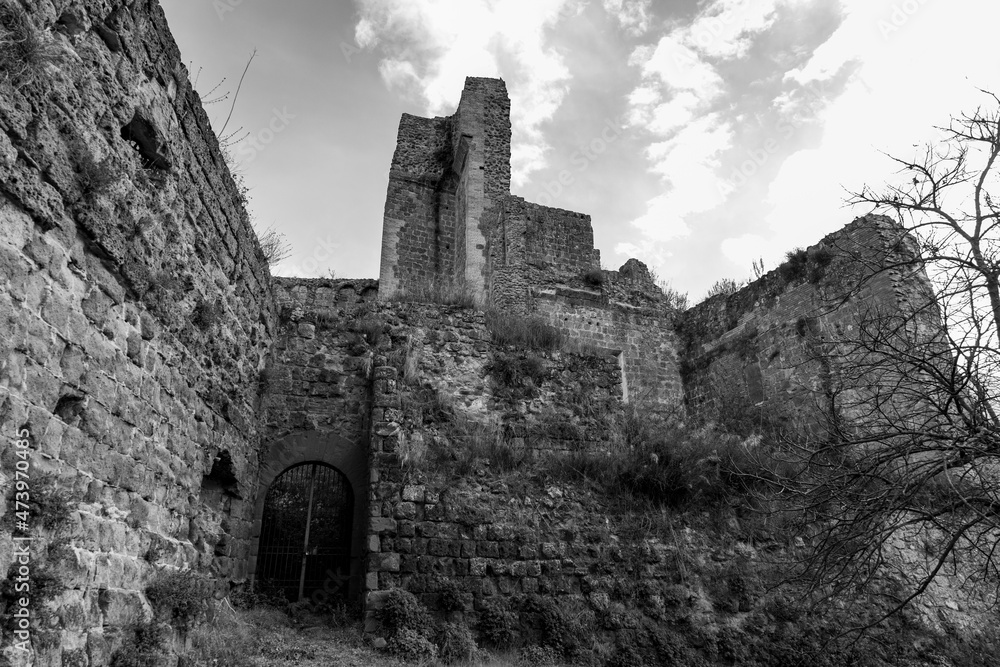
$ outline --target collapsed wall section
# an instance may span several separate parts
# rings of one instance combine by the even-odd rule
[[[0,418],[3,497],[12,489],[17,433],[26,433],[30,454],[29,486],[33,502],[28,529],[5,524],[0,530],[0,572],[8,576],[14,563],[11,535],[31,533],[32,580],[53,582],[31,594],[33,660],[44,664],[109,664],[125,625],[151,617],[144,590],[158,569],[192,567],[221,593],[246,577],[253,496],[256,490],[258,373],[270,346],[275,321],[269,270],[215,137],[157,3],[106,1],[50,4],[3,5],[13,19],[3,27],[40,44],[39,50],[3,61],[0,79]]]
[[[643,407],[666,411],[677,408],[684,401],[678,354],[679,340],[673,329],[674,317],[669,314],[652,313],[611,306],[597,295],[581,291],[555,289],[535,292],[533,301],[536,315],[561,332],[568,340],[577,342],[586,348],[609,351],[617,355],[623,376],[622,399]]]
[[[489,232],[486,244],[487,254],[487,290],[489,303],[508,312],[527,313],[530,309],[530,288],[564,283],[580,278],[589,272],[600,269],[600,254],[594,247],[592,226],[588,215],[528,202],[519,197],[507,195],[485,218]]]
[[[882,318],[902,318],[926,333],[940,332],[940,315],[933,305],[933,297],[914,239],[888,217],[871,215],[860,218],[811,247],[790,254],[788,262],[733,294],[713,297],[683,313],[679,327],[684,342],[683,377],[688,404],[702,414],[719,414],[719,410],[739,412],[749,406],[765,407],[781,420],[793,420],[806,427],[823,425],[831,418],[850,416],[842,414],[852,389],[843,382],[862,362],[859,345],[863,323]]]

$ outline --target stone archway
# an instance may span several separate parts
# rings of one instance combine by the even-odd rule
[[[251,582],[255,582],[261,543],[261,533],[267,492],[273,483],[282,473],[303,463],[317,463],[334,468],[346,478],[353,494],[353,510],[350,555],[350,575],[348,583],[348,599],[359,599],[362,590],[364,542],[367,513],[368,481],[368,467],[367,454],[364,447],[332,433],[316,431],[308,431],[287,436],[270,444],[261,466],[251,539],[249,570]],[[331,586],[336,587],[338,582],[332,582]]]

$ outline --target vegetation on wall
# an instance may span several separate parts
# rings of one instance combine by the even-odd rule
[[[535,350],[555,350],[560,349],[564,342],[564,337],[558,330],[536,317],[522,317],[507,313],[503,313],[496,311],[486,311],[486,325],[492,337],[493,342],[498,345],[507,345],[522,349]]]
[[[17,85],[23,85],[41,75],[46,64],[55,60],[58,54],[54,46],[47,42],[34,26],[30,19],[18,3],[12,0],[0,0],[0,80]]]
[[[821,280],[827,267],[833,259],[833,252],[827,248],[820,246],[807,249],[798,248],[786,253],[786,261],[777,268],[782,279],[786,282],[791,282],[804,280],[814,284]]]
[[[391,300],[396,302],[409,303],[432,303],[460,308],[476,308],[480,305],[474,293],[466,285],[455,285],[451,283],[445,283],[435,280],[410,286],[392,295]]]
[[[495,394],[509,400],[515,400],[531,398],[537,395],[539,389],[547,374],[545,365],[540,357],[531,353],[504,353],[496,353],[493,359],[486,365],[486,371],[493,383]]]
[[[206,581],[190,570],[161,569],[146,587],[146,596],[156,612],[159,619],[184,627],[193,624],[204,611],[207,605]]]
[[[604,284],[606,279],[603,270],[599,269],[595,269],[585,272],[582,276],[583,282],[590,287],[599,288]]]

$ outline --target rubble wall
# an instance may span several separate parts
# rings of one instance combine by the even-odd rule
[[[27,527],[0,526],[0,571],[9,576],[13,563],[11,535],[31,534],[32,580],[54,582],[32,598],[34,664],[107,664],[123,626],[151,614],[143,591],[158,568],[192,567],[220,593],[246,578],[252,505],[257,483],[259,375],[275,331],[270,272],[209,122],[156,2],[111,2],[31,3],[15,30],[35,38],[42,48],[2,63],[0,74],[0,433],[4,516],[17,509],[11,493],[22,432],[30,453],[29,490],[32,511]]]
[[[840,411],[846,397],[841,379],[857,359],[850,343],[859,339],[859,325],[865,318],[914,314],[931,301],[930,284],[920,262],[916,242],[888,217],[871,215],[860,218],[808,248],[792,253],[786,263],[735,293],[713,297],[683,313],[678,328],[684,343],[682,367],[687,403],[695,410],[709,416],[721,406],[733,407],[758,406],[776,411],[782,419],[797,419],[806,425],[821,423]],[[941,324],[937,309],[923,310],[913,323],[922,322],[927,331],[939,332]]]

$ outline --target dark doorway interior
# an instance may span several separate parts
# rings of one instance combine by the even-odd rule
[[[310,600],[314,602],[329,602],[348,597],[354,494],[346,477],[336,469],[321,463],[310,462],[291,467],[275,478],[266,495],[262,519],[256,578],[259,590],[278,592],[290,601]]]

